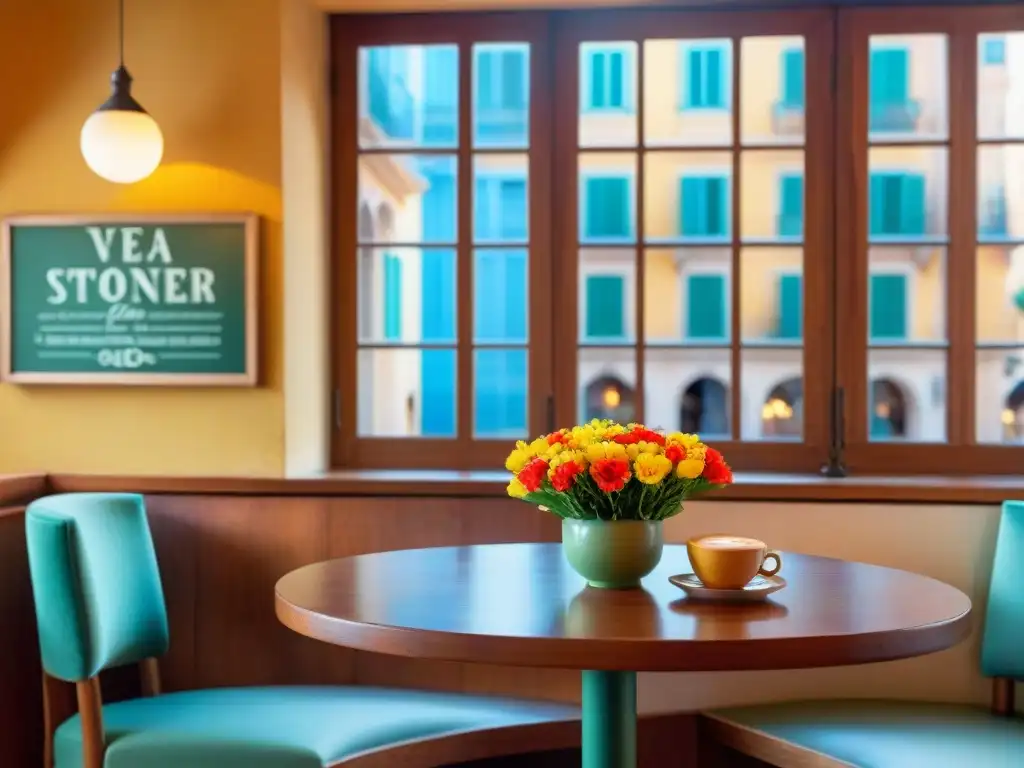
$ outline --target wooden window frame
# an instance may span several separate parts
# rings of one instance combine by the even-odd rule
[[[844,9],[839,11],[839,93],[848,95],[837,103],[838,128],[837,178],[849,178],[853,183],[837,186],[837,282],[845,287],[837,293],[837,386],[843,394],[846,469],[855,474],[911,474],[976,475],[1019,474],[1024,454],[1019,446],[977,443],[976,436],[976,340],[977,146],[1019,143],[1024,140],[977,138],[979,34],[1024,30],[1024,15],[1019,6],[933,7]],[[946,443],[870,442],[868,434],[869,383],[867,379],[868,281],[868,42],[871,35],[943,34],[947,41],[947,97],[948,132],[946,140],[908,139],[905,145],[947,147],[947,228],[945,284],[947,349],[945,393]]]
[[[502,465],[509,448],[509,439],[474,439],[473,350],[492,348],[489,344],[473,344],[473,254],[476,247],[496,247],[473,241],[474,154],[515,154],[528,156],[529,243],[517,247],[529,248],[528,267],[528,431],[533,435],[550,429],[552,376],[549,324],[552,289],[550,278],[551,184],[550,139],[548,36],[549,21],[543,13],[478,13],[468,14],[348,15],[331,18],[331,173],[332,211],[343,212],[333,216],[331,272],[332,373],[336,421],[331,443],[331,466],[364,469],[494,469]],[[361,346],[358,335],[357,253],[358,167],[360,154],[456,155],[456,243],[449,246],[456,253],[456,342],[453,348],[456,352],[456,434],[454,438],[363,436],[358,435],[358,353]],[[359,148],[358,143],[358,51],[363,46],[454,44],[459,45],[458,145],[453,148]],[[530,44],[528,147],[511,149],[473,145],[473,44],[515,42]]]
[[[332,20],[332,205],[335,212],[357,209],[357,51],[360,46],[445,43],[459,44],[459,148],[444,151],[458,156],[457,320],[458,384],[460,393],[472,382],[472,186],[472,44],[480,42],[530,43],[530,135],[529,154],[529,434],[577,421],[579,330],[582,308],[578,250],[603,244],[581,242],[578,158],[580,151],[629,153],[637,159],[631,185],[635,239],[622,247],[635,253],[633,302],[626,301],[635,342],[626,348],[636,356],[636,419],[644,420],[644,251],[659,244],[642,242],[644,157],[648,151],[704,151],[691,145],[644,147],[643,52],[624,56],[625,71],[635,75],[635,85],[624,84],[638,128],[638,145],[633,148],[577,147],[582,100],[579,43],[730,37],[734,50],[730,65],[733,145],[703,148],[732,155],[729,214],[732,222],[729,308],[732,440],[715,442],[737,470],[812,473],[826,465],[830,474],[1018,474],[1024,452],[1019,446],[977,444],[975,432],[975,275],[978,232],[976,147],[1020,143],[1024,140],[977,138],[977,69],[982,66],[978,34],[1024,30],[1024,11],[1010,6],[697,11],[678,9],[341,16]],[[946,270],[946,443],[871,442],[868,438],[868,182],[868,71],[870,34],[944,34],[948,42],[947,139],[900,142],[948,147],[947,213]],[[760,145],[744,144],[741,133],[742,38],[797,34],[804,38],[804,144],[804,197],[802,253],[804,438],[800,443],[740,441],[743,348],[740,317],[741,252],[763,244],[740,237],[741,154]],[[356,433],[357,279],[357,217],[336,215],[333,224],[332,291],[333,377],[338,415],[332,441],[332,466],[359,469],[494,469],[500,466],[510,441],[472,439],[472,393],[457,398],[457,438],[360,438]]]

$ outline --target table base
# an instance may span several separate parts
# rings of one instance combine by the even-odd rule
[[[637,694],[637,677],[635,672],[608,671],[588,671],[582,671],[582,768],[636,768]]]

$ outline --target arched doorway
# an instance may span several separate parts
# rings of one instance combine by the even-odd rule
[[[902,387],[890,379],[882,378],[871,381],[871,395],[869,421],[869,435],[871,440],[905,439],[908,435],[908,403]]]
[[[802,413],[803,407],[803,393],[802,378],[794,377],[777,384],[769,393],[762,408],[762,433],[763,437],[788,438],[801,438],[803,429]]]
[[[624,424],[634,420],[634,390],[616,377],[606,375],[596,379],[586,386],[584,393],[584,422],[594,419],[610,419]]]
[[[1020,381],[1006,397],[1001,417],[1002,421],[1002,437],[1004,442],[1017,443],[1024,441],[1024,381]]]
[[[683,392],[680,404],[680,428],[683,432],[699,434],[704,437],[729,437],[728,402],[728,390],[722,382],[714,378],[702,377],[692,382]]]

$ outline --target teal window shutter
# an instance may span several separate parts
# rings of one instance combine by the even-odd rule
[[[906,174],[901,177],[900,206],[900,234],[909,236],[925,234],[925,177],[920,174]]]
[[[527,251],[509,251],[503,253],[504,271],[503,285],[498,287],[504,292],[504,333],[503,340],[511,342],[527,342],[527,298],[528,268]]]
[[[493,87],[494,75],[494,51],[484,50],[478,53],[477,60],[477,70],[476,74],[478,86],[477,97],[477,109],[493,109],[497,104]]]
[[[782,54],[782,105],[787,108],[794,109],[803,109],[805,105],[805,53],[803,47],[786,49]]]
[[[987,65],[1001,65],[1005,64],[1005,39],[1002,37],[991,37],[984,40],[983,47],[983,62]]]
[[[869,315],[870,321],[869,333],[871,341],[902,340],[907,338],[908,325],[907,306],[907,279],[905,275],[879,273],[870,275]]]
[[[528,214],[527,207],[527,187],[525,179],[504,179],[499,183],[498,213],[499,217],[498,236],[503,240],[521,240],[526,239]]]
[[[729,86],[726,67],[729,51],[720,44],[701,45],[685,44],[678,59],[680,70],[678,78],[682,91],[679,102],[683,109],[706,108],[722,109],[727,106],[726,92]]]
[[[621,51],[612,51],[607,56],[609,64],[608,83],[609,90],[607,102],[607,106],[611,108],[621,108],[625,106],[625,93],[624,78],[625,74],[624,55]]]
[[[589,71],[590,79],[589,100],[588,107],[597,109],[606,107],[605,98],[606,89],[605,80],[606,76],[605,69],[606,54],[602,52],[592,52],[589,57]]]
[[[870,57],[870,106],[895,106],[907,104],[909,95],[909,51],[905,48],[885,48],[872,50]]]
[[[478,176],[475,180],[473,208],[474,220],[474,236],[476,240],[485,240],[494,239],[496,227],[492,217],[494,184],[490,178]]]
[[[625,177],[591,177],[586,179],[586,199],[584,217],[584,236],[592,238],[626,238],[632,236],[632,227],[630,219],[629,180]]]
[[[586,337],[591,338],[620,338],[624,336],[624,278],[616,275],[590,275],[586,281]]]
[[[402,263],[399,258],[391,254],[385,254],[384,259],[384,334],[385,340],[394,341],[401,339],[402,285]]]
[[[778,303],[779,309],[777,330],[776,334],[778,338],[789,340],[800,340],[802,336],[803,312],[802,287],[802,275],[781,275],[778,284]]]
[[[719,237],[726,236],[728,228],[729,194],[727,179],[721,176],[683,176],[680,182],[680,211],[679,216],[681,235],[688,236]]]
[[[526,67],[526,61],[524,51],[504,51],[501,55],[501,80],[501,107],[509,109],[521,109],[527,106]]]
[[[723,275],[713,274],[697,274],[688,276],[687,283],[687,301],[686,338],[691,339],[720,340],[726,337],[726,294],[725,279]]]
[[[780,177],[780,189],[779,193],[780,209],[777,227],[777,235],[784,237],[799,237],[803,235],[804,203],[804,178],[802,174],[787,174]]]

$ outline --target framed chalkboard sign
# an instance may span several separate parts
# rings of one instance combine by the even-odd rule
[[[25,216],[3,221],[0,269],[0,377],[11,382],[29,384],[251,386],[257,383],[257,354],[258,216],[248,214],[142,215],[108,214],[73,216]]]

